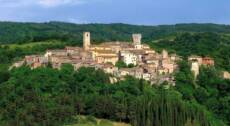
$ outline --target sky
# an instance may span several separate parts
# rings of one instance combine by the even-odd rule
[[[0,0],[0,21],[6,21],[29,22],[38,22],[59,21],[75,23],[81,24],[90,23],[122,23],[144,25],[159,25],[166,24],[189,23],[209,23],[226,24],[230,24],[230,0]]]

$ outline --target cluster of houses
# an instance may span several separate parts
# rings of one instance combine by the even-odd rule
[[[200,66],[204,65],[202,66],[214,66],[215,64],[215,62],[213,58],[209,57],[203,57],[194,55],[189,57],[188,56],[188,60],[191,64],[191,70],[194,74],[195,78],[199,75],[199,72]],[[225,79],[230,79],[230,73],[227,71],[222,71],[222,77]]]
[[[169,55],[167,51],[163,49],[162,53],[158,53],[147,45],[141,43],[142,34],[132,34],[133,42],[106,42],[99,45],[91,45],[90,32],[83,32],[83,48],[79,47],[65,47],[65,49],[57,50],[47,50],[45,55],[35,55],[25,56],[24,60],[16,63],[15,62],[14,66],[18,67],[24,64],[31,66],[31,68],[35,68],[43,66],[47,66],[49,63],[54,68],[60,69],[63,64],[73,64],[75,71],[81,67],[93,67],[97,69],[101,69],[108,73],[112,76],[111,78],[111,82],[115,82],[120,79],[124,79],[124,77],[128,75],[133,76],[137,78],[142,79],[149,81],[153,84],[157,83],[159,84],[167,81],[171,84],[175,85],[172,74],[178,67],[176,61],[180,58],[175,54]],[[121,61],[128,65],[132,64],[133,68],[120,68],[116,67],[116,62]]]
[[[199,72],[200,66],[204,65],[202,66],[214,66],[215,64],[214,60],[212,58],[208,57],[203,57],[194,55],[189,57],[188,56],[188,60],[191,64],[191,70],[194,74],[195,78],[196,77],[199,75]]]

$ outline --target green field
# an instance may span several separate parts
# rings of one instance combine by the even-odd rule
[[[51,45],[60,45],[65,44],[63,42],[55,40],[51,40],[49,41],[35,42],[28,43],[22,44],[5,44],[1,45],[2,47],[7,46],[11,49],[20,48],[31,48],[35,46]]]

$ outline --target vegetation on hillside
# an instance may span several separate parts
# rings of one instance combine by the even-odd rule
[[[115,122],[104,119],[99,119],[92,116],[81,116],[79,115],[75,117],[76,121],[74,124],[64,125],[65,126],[131,126],[130,124],[118,122]]]
[[[181,71],[176,74],[176,90],[183,94],[182,95],[183,99],[187,101],[191,101],[195,100],[200,104],[204,106],[211,112],[215,114],[215,117],[220,119],[224,121],[228,125],[230,125],[230,117],[229,119],[230,111],[230,92],[229,94],[230,86],[230,80],[225,80],[221,77],[221,73],[216,68],[212,67],[203,67],[200,69],[200,73],[197,78],[197,80],[194,80],[192,73],[190,70],[190,67],[188,63],[184,61],[183,61],[181,62],[180,63],[180,70]]]
[[[43,41],[50,40],[54,40],[52,39],[63,41],[77,45],[82,45],[82,32],[86,31],[90,31],[92,34],[92,38],[94,43],[105,41],[114,41],[118,40],[123,41],[131,40],[131,34],[136,33],[143,33],[143,41],[146,42],[174,35],[179,32],[207,32],[226,33],[230,33],[230,26],[226,25],[206,24],[183,24],[171,25],[149,26],[141,26],[122,24],[83,24],[85,25],[59,22],[37,23],[26,23],[4,22],[0,22],[0,43],[23,43]]]
[[[58,41],[52,40],[54,41],[48,41],[36,43],[20,44],[2,45],[0,45],[0,65],[5,64],[9,64],[13,62],[15,62],[21,58],[22,58],[26,55],[41,54],[42,54],[48,49],[55,49],[64,48],[66,44]]]
[[[152,47],[159,50],[162,49],[166,49],[170,51],[171,52],[175,52],[179,55],[184,57],[186,59],[189,55],[209,56],[215,59],[215,66],[219,69],[226,70],[230,71],[230,37],[225,35],[214,33],[184,33],[176,36],[177,37],[173,40],[169,40],[165,39],[158,42],[153,43],[149,43]]]
[[[0,48],[0,125],[9,126],[23,126],[28,125],[35,126],[57,126],[76,122],[75,115],[89,115],[116,121],[128,122],[134,126],[194,126],[224,126],[230,125],[230,92],[230,80],[225,80],[220,77],[220,70],[226,70],[230,71],[230,26],[209,24],[186,24],[162,26],[137,26],[121,24],[93,24],[81,25],[57,22],[43,23],[22,23],[0,22],[0,43],[4,43]],[[26,55],[43,53],[47,49],[52,49],[63,48],[67,45],[82,45],[82,31],[88,31],[92,32],[92,37],[95,44],[103,41],[118,40],[126,41],[131,39],[131,34],[139,32],[143,34],[143,40],[159,51],[164,48],[172,52],[183,56],[184,60],[179,63],[180,69],[175,75],[176,81],[176,86],[165,90],[164,85],[160,86],[150,86],[147,82],[129,77],[115,84],[109,84],[109,79],[107,74],[100,70],[96,70],[92,68],[82,68],[74,72],[72,65],[64,65],[61,70],[49,68],[40,68],[32,70],[26,66],[9,71],[8,68],[10,64]],[[195,81],[189,67],[186,57],[193,54],[213,57],[216,63],[215,67],[201,67],[200,74]],[[121,63],[116,64],[121,67],[128,67]]]
[[[0,80],[3,80],[0,86],[0,95],[1,99],[0,104],[0,120],[1,124],[6,126],[43,125],[56,126],[65,124],[76,121],[72,117],[78,114],[83,115],[91,115],[99,118],[103,118],[118,121],[128,122],[134,126],[150,126],[154,125],[161,126],[183,126],[187,125],[208,126],[216,126],[225,125],[221,120],[228,122],[227,116],[223,116],[216,118],[214,114],[219,115],[218,113],[224,114],[220,109],[215,109],[219,111],[208,111],[205,105],[207,104],[199,103],[199,99],[195,98],[191,100],[185,100],[180,92],[175,89],[164,89],[164,86],[151,86],[146,82],[142,80],[138,80],[131,77],[127,77],[126,80],[118,82],[117,84],[109,84],[109,80],[108,75],[101,70],[96,70],[93,68],[81,68],[77,71],[74,71],[71,65],[66,64],[59,70],[48,68],[40,68],[32,70],[28,67],[24,66],[10,71],[8,77]],[[220,104],[221,105],[225,105],[227,101]],[[225,85],[225,89],[230,85]],[[207,86],[210,84],[203,83]],[[222,94],[223,96],[227,96],[226,94]],[[178,77],[181,79],[188,79]],[[186,85],[190,83],[183,83]]]

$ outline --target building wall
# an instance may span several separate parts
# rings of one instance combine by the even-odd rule
[[[107,73],[112,74],[113,74],[118,71],[118,68],[113,66],[109,67],[106,67],[102,69]]]
[[[199,63],[197,62],[192,62],[191,67],[191,71],[193,72],[195,77],[197,77],[199,73]]]
[[[223,74],[223,78],[226,79],[230,79],[230,73],[226,71],[224,71]]]
[[[119,59],[117,58],[119,57],[103,57],[99,56],[97,57],[96,58],[96,62],[100,64],[105,63],[112,63],[114,66]]]
[[[157,70],[159,72],[157,73],[161,75],[169,73],[169,70],[166,68],[161,68]]]
[[[148,54],[155,54],[155,50],[147,49],[149,50],[145,50],[145,53]]]
[[[104,63],[113,63],[111,64],[115,65],[119,59],[118,57],[106,57]]]
[[[128,52],[121,52],[121,55],[123,60],[126,64],[127,65],[131,64],[136,65],[137,65],[137,62],[138,58],[135,54]]]
[[[142,45],[140,44],[136,45],[135,44],[135,49],[142,49]]]
[[[165,63],[163,67],[167,69],[168,69],[168,71],[169,73],[173,73],[174,71],[174,64],[170,63],[166,64]]]
[[[43,56],[48,57],[49,57],[53,55],[60,56],[67,56],[67,51],[65,50],[47,50],[45,55]]]
[[[202,63],[203,65],[212,66],[214,65],[214,60],[211,58],[205,57],[207,58],[203,58],[202,61]]]
[[[192,62],[195,61],[197,61],[200,66],[202,63],[202,57],[196,56],[191,56],[187,59]]]

